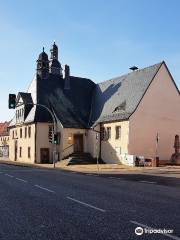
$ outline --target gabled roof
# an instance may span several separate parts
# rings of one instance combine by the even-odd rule
[[[19,92],[17,98],[16,102],[17,101],[18,102],[20,98],[21,97],[23,101],[23,103],[27,104],[28,103],[33,103],[31,93],[23,92]]]
[[[19,93],[19,94],[25,102],[31,101],[45,105],[54,112],[56,116],[64,127],[71,128],[88,128],[100,122],[105,122],[125,120],[129,118],[137,108],[143,97],[158,71],[164,62],[162,62],[145,68],[137,70],[127,74],[109,80],[98,84],[96,84],[89,79],[69,76],[70,85],[70,89],[64,89],[66,79],[64,79],[60,76],[49,74],[48,79],[41,79],[37,74],[33,79],[28,90],[28,93]],[[52,119],[49,113],[41,107],[37,106],[26,109],[27,114],[25,117],[25,123],[40,122],[52,122]],[[15,117],[10,124],[11,127],[15,123]]]
[[[96,86],[93,97],[91,113],[91,119],[90,123],[93,125],[99,122],[104,122],[128,119],[135,110],[145,93],[156,74],[163,63],[162,62],[152,66],[137,70],[125,75],[120,76],[98,84]]]

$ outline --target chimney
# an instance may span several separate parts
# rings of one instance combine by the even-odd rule
[[[133,67],[128,68],[133,71],[138,70],[138,67],[136,66],[131,66]]]
[[[64,85],[64,89],[66,90],[70,89],[70,69],[68,65],[65,65],[65,77],[64,81],[65,81]]]

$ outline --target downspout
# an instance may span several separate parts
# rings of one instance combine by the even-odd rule
[[[99,150],[99,159],[102,160],[101,157],[102,141],[102,130],[101,132],[102,127],[102,123],[100,123],[100,137]]]
[[[37,149],[36,145],[37,139],[37,123],[35,123],[35,149],[34,158],[34,162],[37,163],[37,157],[36,153]]]

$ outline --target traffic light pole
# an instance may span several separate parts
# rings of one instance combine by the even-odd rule
[[[50,114],[52,118],[53,122],[53,127],[54,129],[53,134],[57,134],[57,125],[55,117],[52,111],[46,106],[42,104],[36,103],[37,104],[32,103],[28,103],[24,104],[23,102],[23,105],[28,105],[39,106],[47,110]],[[57,151],[56,146],[57,148],[56,143],[55,144],[53,140],[54,147],[53,152],[53,165],[55,169],[56,158],[55,160],[56,154],[56,149]]]
[[[96,133],[96,138],[97,142],[96,143],[96,160],[98,161],[96,161],[98,173],[99,173],[100,170],[99,165],[99,160],[98,145],[98,140],[99,140],[101,144],[101,134],[100,136],[101,132],[101,131],[96,130],[93,128],[90,129]]]

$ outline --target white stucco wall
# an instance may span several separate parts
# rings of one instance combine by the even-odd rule
[[[89,152],[93,158],[96,158],[98,153],[99,153],[99,141],[100,143],[99,138],[97,141],[96,136],[96,132],[94,131],[100,131],[100,126],[98,125],[93,129],[95,130],[88,130],[87,139],[87,152]]]
[[[176,134],[180,134],[180,97],[178,92],[164,64],[163,64],[148,89],[137,109],[134,113],[130,118],[129,131],[129,153],[135,155],[142,155],[148,158],[154,158],[156,150],[156,136],[158,132],[160,139],[159,142],[159,155],[160,159],[165,160],[170,160],[171,155],[174,151],[173,146],[174,142],[174,138]]]
[[[36,162],[40,163],[40,149],[43,148],[47,148],[49,149],[50,157],[50,161],[53,162],[53,144],[49,142],[49,126],[53,124],[43,123],[37,123],[36,130]]]
[[[61,153],[62,158],[63,158],[71,154],[74,150],[74,146],[72,146],[74,143],[73,138],[74,134],[83,134],[83,144],[84,152],[88,152],[87,141],[87,130],[85,129],[66,128],[63,129],[62,142],[62,151],[61,149],[62,155]],[[71,141],[69,140],[72,139]]]
[[[107,163],[120,163],[121,161],[121,155],[123,154],[127,154],[128,152],[129,133],[129,121],[122,121],[120,122],[106,123],[102,125],[107,129],[107,127],[111,127],[111,138],[106,141],[102,141],[101,146],[101,156],[103,160]],[[119,139],[116,139],[115,136],[116,130],[115,132],[116,126],[120,126],[121,128],[121,135]]]
[[[35,124],[31,124],[27,125],[19,125],[13,128],[10,128],[9,148],[9,159],[13,161],[15,160],[15,141],[17,141],[17,161],[27,162],[32,163],[34,163],[35,159]],[[29,138],[28,134],[28,130],[29,126],[31,129],[31,135]],[[30,157],[28,157],[28,147],[30,147]],[[27,135],[25,139],[25,136],[25,128],[27,128]],[[20,136],[20,129],[22,129],[22,139]],[[22,149],[22,153],[20,158],[20,156],[20,146]],[[14,138],[13,135],[13,130],[14,132]]]

